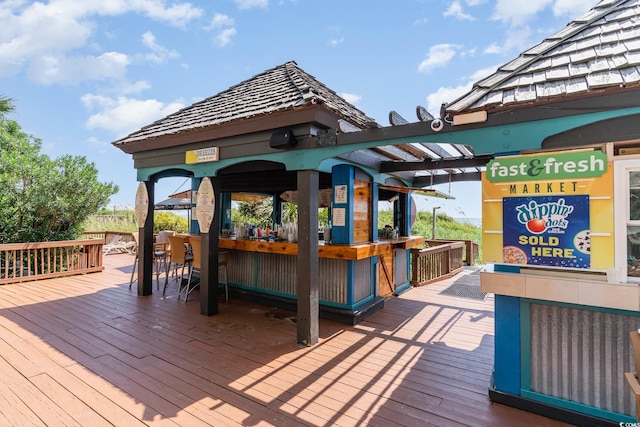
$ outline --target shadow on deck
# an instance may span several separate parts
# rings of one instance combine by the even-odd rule
[[[319,345],[303,349],[295,344],[296,330],[294,313],[235,299],[221,304],[218,316],[200,316],[197,295],[188,303],[176,300],[176,285],[164,299],[159,292],[141,298],[128,285],[133,257],[126,255],[107,256],[105,272],[0,287],[0,368],[3,372],[0,417],[2,425],[105,425],[128,426],[142,425],[217,426],[227,425],[324,426],[441,426],[458,425],[491,426],[524,425],[559,426],[564,424],[489,401],[487,392],[493,364],[493,296],[477,301],[438,294],[456,279],[412,290],[386,302],[385,308],[354,327],[321,319]]]

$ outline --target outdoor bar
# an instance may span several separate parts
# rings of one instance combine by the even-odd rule
[[[317,343],[317,323],[319,315],[352,324],[383,307],[385,298],[409,288],[410,249],[424,245],[424,237],[410,236],[411,219],[415,212],[407,180],[392,173],[382,173],[375,166],[382,157],[380,153],[362,151],[353,155],[358,146],[336,149],[337,130],[361,130],[375,122],[293,63],[289,62],[254,77],[152,124],[113,144],[132,155],[140,183],[136,206],[140,231],[138,295],[149,295],[152,291],[152,255],[153,214],[155,182],[166,177],[186,177],[191,179],[192,210],[191,233],[201,235],[203,267],[200,272],[200,305],[202,314],[210,315],[218,312],[218,268],[214,258],[221,249],[228,252],[227,275],[230,294],[255,299],[295,310],[298,314],[298,342],[307,345]],[[232,224],[231,213],[234,200],[240,195],[272,199],[272,220],[269,233],[247,224]],[[378,237],[378,204],[379,200],[391,200],[394,211],[393,235]],[[283,202],[295,202],[298,222],[289,225],[282,217]],[[329,222],[319,229],[318,209],[327,209]]]

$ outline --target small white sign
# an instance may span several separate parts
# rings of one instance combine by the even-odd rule
[[[347,202],[347,185],[336,185],[334,188],[334,203],[339,204],[346,204]]]
[[[334,226],[345,226],[346,224],[346,209],[344,208],[334,208],[332,214],[333,219],[332,224]]]

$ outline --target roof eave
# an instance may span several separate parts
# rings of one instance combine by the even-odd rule
[[[320,104],[299,107],[293,110],[288,110],[225,123],[171,134],[167,134],[155,137],[129,141],[125,138],[111,143],[116,147],[129,154],[178,146],[254,133],[308,123],[313,123],[332,128],[337,128],[339,117],[332,111],[325,108]]]

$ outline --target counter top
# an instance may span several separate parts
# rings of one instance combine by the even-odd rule
[[[320,258],[329,258],[351,260],[359,260],[391,252],[394,249],[405,249],[418,246],[424,244],[424,237],[420,236],[409,236],[391,240],[381,240],[377,242],[352,245],[326,244],[322,241],[319,242],[318,252]],[[297,255],[298,249],[297,243],[293,243],[282,241],[276,241],[272,242],[257,240],[250,240],[220,237],[218,246],[222,249],[229,249],[289,255]]]

